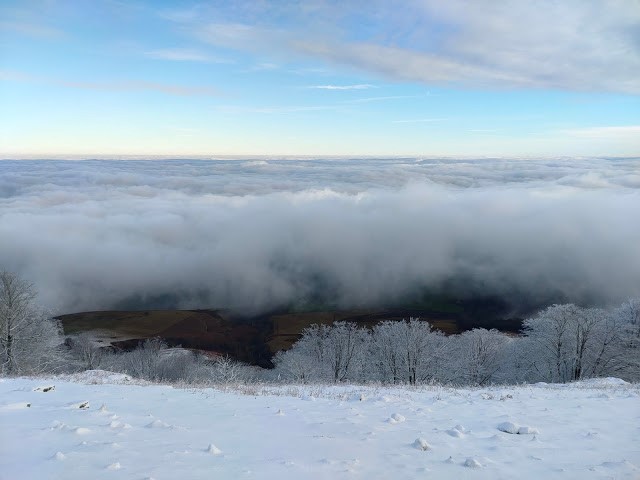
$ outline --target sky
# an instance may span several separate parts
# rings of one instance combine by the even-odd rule
[[[400,3],[385,1],[212,1],[208,2],[5,0],[0,5],[0,158],[153,155],[182,156],[268,155],[427,156],[634,156],[640,154],[640,4],[636,1],[462,1],[410,0]]]

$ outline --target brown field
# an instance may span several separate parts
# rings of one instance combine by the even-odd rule
[[[423,315],[414,315],[407,311],[401,310],[356,310],[354,311],[317,312],[280,314],[271,316],[272,332],[267,338],[267,342],[270,351],[274,353],[280,350],[286,350],[297,340],[304,329],[314,324],[331,324],[337,321],[348,321],[357,323],[363,326],[371,327],[383,320],[401,320],[416,317],[429,321],[431,325],[447,334],[457,333],[459,329],[454,316],[440,313],[426,315],[427,312],[419,312]]]
[[[229,312],[217,310],[164,310],[84,312],[58,316],[66,335],[86,331],[100,332],[114,348],[128,349],[133,348],[142,340],[155,337],[161,337],[171,345],[229,355],[251,364],[269,366],[271,357],[278,351],[290,348],[300,336],[304,329],[314,324],[331,324],[337,321],[351,321],[370,328],[382,320],[402,320],[412,317],[427,321],[434,327],[449,335],[474,327],[495,328],[510,332],[518,332],[522,323],[516,319],[501,319],[474,309],[455,308],[434,310],[393,308],[389,309],[279,313],[252,318],[234,319]]]

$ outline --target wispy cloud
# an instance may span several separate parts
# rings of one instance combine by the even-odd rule
[[[201,51],[192,49],[180,48],[169,48],[165,49],[160,49],[144,52],[145,55],[151,58],[160,60],[193,62],[216,63],[230,63],[230,61],[209,55]]]
[[[100,82],[56,81],[55,83],[64,87],[85,89],[111,91],[153,91],[172,95],[185,96],[219,96],[220,92],[216,88],[205,86],[189,86],[173,84],[169,84],[147,81],[142,81],[130,80],[128,81]]]
[[[223,105],[221,106],[217,106],[216,109],[223,112],[237,114],[235,113],[269,114],[288,114],[304,112],[324,111],[331,110],[337,110],[341,107],[334,105],[299,106],[275,106],[257,107],[245,106]]]
[[[331,90],[364,90],[368,89],[377,88],[377,86],[369,84],[356,84],[352,85],[320,85],[310,86],[306,88],[312,89]]]
[[[52,40],[55,39],[60,39],[66,36],[66,33],[62,30],[46,25],[25,22],[9,21],[2,21],[0,24],[0,32],[10,32],[22,35]]]
[[[426,95],[397,95],[393,96],[386,96],[368,97],[348,100],[341,103],[353,103],[355,104],[360,103],[364,103],[386,101],[398,100],[409,99],[422,98]]]
[[[404,123],[432,123],[439,122],[447,120],[446,118],[422,118],[420,119],[413,119],[395,120],[391,122],[394,123],[401,124]]]
[[[140,80],[102,81],[97,82],[93,81],[72,80],[42,77],[29,74],[22,72],[0,70],[0,81],[19,82],[26,83],[45,84],[68,88],[94,90],[124,92],[149,91],[162,93],[170,95],[185,96],[220,96],[221,92],[216,88],[208,86],[201,86],[170,84],[152,81]]]
[[[26,73],[12,70],[0,70],[0,81],[6,81],[25,82],[34,81],[34,78]]]
[[[635,27],[640,21],[640,12],[635,1],[610,2],[581,0],[526,2],[481,2],[426,0],[410,2],[400,11],[389,2],[373,1],[368,9],[358,8],[358,2],[313,2],[313,8],[289,4],[285,7],[264,4],[256,7],[251,0],[238,0],[228,18],[217,10],[209,16],[184,16],[176,21],[188,22],[199,39],[212,44],[232,49],[310,58],[380,75],[396,80],[465,88],[556,89],[578,91],[606,91],[640,94],[640,51]],[[374,37],[358,35],[358,25],[365,25],[379,33]],[[407,28],[408,23],[422,28]]]
[[[609,139],[635,139],[640,149],[640,125],[631,125],[627,126],[607,126],[591,127],[570,129],[562,130],[562,133],[572,136],[582,138]]]

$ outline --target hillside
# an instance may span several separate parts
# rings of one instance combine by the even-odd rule
[[[394,479],[432,478],[445,479],[603,479],[637,479],[640,474],[640,449],[638,439],[640,388],[612,378],[562,385],[507,386],[478,389],[426,387],[420,389],[343,386],[248,386],[217,390],[136,384],[124,375],[91,370],[74,376],[34,379],[0,379],[0,473],[5,479],[176,479],[244,478],[265,479],[325,479],[329,478]]]
[[[313,324],[330,324],[336,321],[348,321],[371,327],[382,320],[401,320],[413,317],[428,321],[436,328],[448,334],[478,327],[497,328],[505,331],[518,332],[522,322],[517,319],[502,319],[497,304],[477,301],[457,304],[449,303],[367,310],[298,311],[278,312],[257,316],[241,316],[225,310],[139,310],[84,312],[58,316],[67,335],[85,331],[93,331],[102,344],[124,349],[134,347],[145,338],[160,337],[173,345],[231,355],[245,362],[262,366],[269,366],[271,356],[277,351],[289,348],[300,336],[303,330]]]

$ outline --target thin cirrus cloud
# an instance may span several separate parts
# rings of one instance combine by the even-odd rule
[[[575,137],[586,138],[614,139],[627,139],[635,138],[636,140],[640,138],[640,125],[630,125],[628,126],[603,126],[567,129],[562,131],[564,134]]]
[[[391,122],[393,123],[401,124],[414,123],[435,123],[447,120],[446,118],[422,118],[418,119],[413,119],[395,120]]]
[[[375,85],[367,84],[339,85],[333,85],[330,84],[326,85],[317,85],[306,87],[310,89],[329,90],[343,91],[344,90],[365,90],[370,89],[377,88]]]
[[[62,30],[51,26],[34,23],[10,21],[0,22],[0,33],[5,32],[9,32],[25,36],[40,38],[51,40],[57,40],[66,37],[66,33]]]
[[[216,109],[223,112],[233,114],[291,114],[295,113],[334,110],[337,110],[341,107],[334,105],[315,105],[309,106],[295,105],[273,106],[258,107],[250,106],[226,105],[220,105],[216,107]]]
[[[157,92],[169,95],[184,96],[220,96],[221,92],[216,87],[172,84],[152,81],[138,80],[104,81],[82,81],[43,77],[22,72],[14,71],[0,70],[0,81],[41,84],[52,85],[67,88],[102,91],[125,92]]]
[[[219,91],[213,87],[201,86],[187,86],[145,81],[98,82],[57,81],[56,83],[62,86],[74,88],[97,90],[132,92],[139,91],[153,91],[171,95],[186,96],[216,96],[221,95]]]
[[[230,60],[226,60],[221,58],[215,57],[201,51],[193,49],[177,48],[167,48],[165,49],[157,49],[144,52],[144,55],[152,59],[185,62],[219,63],[231,63]]]
[[[311,9],[291,7],[283,11],[275,7],[266,7],[259,18],[238,14],[231,16],[217,15],[214,21],[190,19],[195,36],[201,41],[231,49],[298,56],[358,69],[395,80],[464,87],[518,89],[543,89],[640,93],[640,54],[635,27],[640,21],[640,10],[634,1],[613,2],[572,0],[561,2],[546,0],[538,2],[479,2],[427,0],[408,4],[401,10],[387,2],[373,2],[366,11],[357,8],[356,1],[318,3]],[[378,34],[374,37],[362,32],[359,25],[367,25]],[[250,5],[241,3],[245,8],[238,7],[235,12],[251,11]],[[407,25],[421,25],[421,28],[406,28]]]

